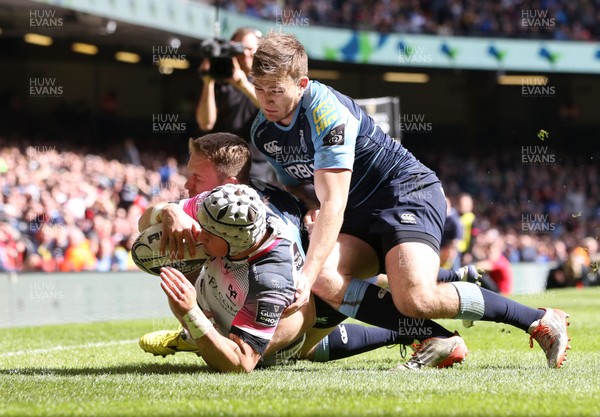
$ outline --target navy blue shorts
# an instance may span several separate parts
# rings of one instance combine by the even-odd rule
[[[446,214],[446,204],[444,192],[440,181],[432,171],[427,170],[421,173],[413,174],[392,180],[378,191],[364,204],[357,208],[347,208],[341,232],[357,237],[369,244],[377,253],[379,260],[381,273],[385,273],[385,255],[395,246],[401,243],[412,242],[418,242],[426,244],[439,254],[440,245]]]

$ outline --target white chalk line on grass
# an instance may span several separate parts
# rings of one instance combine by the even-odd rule
[[[37,349],[23,350],[4,353],[0,354],[0,358],[24,355],[43,354],[60,351],[65,351],[82,349],[113,346],[130,344],[134,343],[138,343],[138,339],[134,339],[132,340],[124,340],[105,342],[90,343],[86,344],[76,345],[62,346],[60,345],[49,348],[43,349]]]

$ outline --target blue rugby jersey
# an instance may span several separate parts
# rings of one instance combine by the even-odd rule
[[[252,125],[251,135],[253,142],[274,167],[280,182],[285,185],[297,185],[305,181],[314,182],[314,171],[320,169],[352,169],[352,174],[348,204],[349,209],[361,206],[382,186],[394,178],[423,173],[424,167],[399,143],[383,132],[367,114],[350,98],[323,84],[311,80],[295,112],[292,123],[287,127],[267,120],[261,110]]]
[[[269,208],[276,215],[288,226],[290,235],[294,237],[295,241],[302,247],[302,238],[301,231],[303,228],[303,218],[307,211],[303,203],[296,197],[292,194],[282,189],[254,178],[250,180],[250,184],[266,202]]]

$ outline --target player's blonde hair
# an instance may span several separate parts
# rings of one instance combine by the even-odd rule
[[[250,181],[251,157],[249,146],[243,139],[231,133],[220,132],[208,134],[197,138],[190,138],[188,146],[190,155],[200,154],[204,156],[214,164],[218,172],[222,175],[222,179],[229,177],[236,177],[240,183],[246,184]]]
[[[252,73],[253,77],[276,77],[274,78],[289,76],[296,81],[308,74],[308,58],[304,47],[297,39],[294,35],[284,33],[272,32],[259,41],[259,45],[254,57],[252,68]]]

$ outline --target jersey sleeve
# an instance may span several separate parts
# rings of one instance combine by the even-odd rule
[[[283,244],[250,266],[249,275],[250,291],[243,306],[232,321],[231,332],[237,335],[259,353],[263,354],[276,329],[282,314],[286,307],[292,303],[295,289],[294,280],[295,274],[293,261],[289,252],[290,248],[289,244]]]
[[[308,106],[306,112],[311,128],[311,136],[315,150],[314,163],[315,171],[321,169],[353,169],[356,140],[358,134],[360,121],[336,96],[327,86],[313,81],[310,86]]]
[[[197,215],[198,207],[207,196],[211,192],[204,192],[202,193],[190,198],[180,200],[177,204],[183,209],[183,211],[195,220],[197,220]]]

